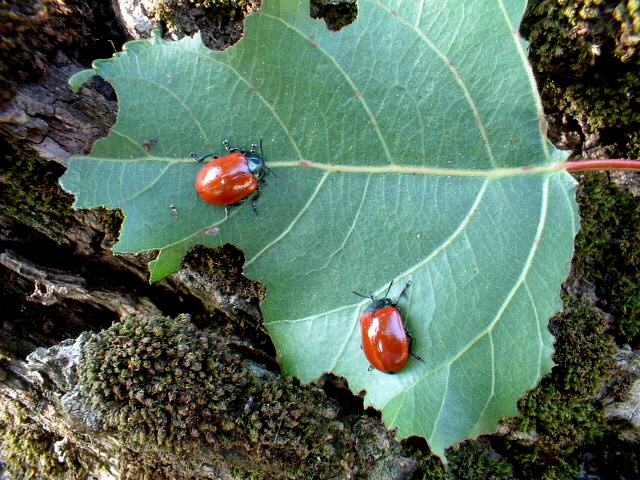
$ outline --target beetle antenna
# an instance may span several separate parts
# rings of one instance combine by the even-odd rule
[[[384,298],[386,298],[387,297],[390,290],[394,282],[394,280],[392,280],[386,292],[385,293]]]
[[[375,298],[373,295],[373,294],[368,295],[364,295],[355,291],[352,292],[352,293],[363,298],[372,299],[370,300],[375,300]]]
[[[201,157],[197,157],[197,155],[193,152],[191,152],[190,155],[193,159],[193,160],[197,162],[201,162],[207,158],[209,157],[213,157],[214,159],[219,158],[219,157],[214,154],[208,154]]]
[[[232,147],[231,147],[229,142],[227,139],[223,139],[222,143],[223,143],[224,148],[230,153],[240,152],[240,153],[245,154],[247,153],[243,150],[238,148]]]
[[[281,180],[281,176],[280,178],[272,169],[267,166],[266,169],[267,171],[278,179]]]
[[[263,143],[263,139],[261,137],[260,139],[259,145],[260,147],[260,157],[264,159]],[[266,167],[267,172],[271,174],[280,180],[281,179],[272,169],[267,166]]]
[[[408,281],[405,285],[402,290],[398,296],[398,300],[397,301],[401,298],[407,289],[411,284],[411,281]]]

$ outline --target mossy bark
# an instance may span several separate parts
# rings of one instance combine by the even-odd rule
[[[520,402],[521,418],[505,421],[499,433],[448,450],[449,471],[433,456],[421,438],[397,443],[374,412],[363,412],[362,401],[334,377],[306,387],[280,375],[270,340],[262,328],[259,303],[265,294],[262,286],[242,276],[243,254],[230,245],[217,250],[194,249],[177,275],[149,286],[146,256],[112,256],[111,247],[117,239],[121,218],[117,211],[72,211],[70,198],[57,184],[68,155],[86,153],[115,121],[116,99],[109,85],[94,78],[77,96],[66,86],[69,75],[88,67],[93,58],[107,58],[127,40],[126,23],[118,24],[110,3],[69,0],[26,5],[18,1],[3,12],[2,77],[0,192],[0,270],[2,274],[0,348],[0,421],[4,469],[16,478],[88,478],[99,473],[105,478],[327,478],[590,478],[640,478],[637,427],[622,406],[633,408],[638,374],[638,261],[639,184],[632,175],[617,177],[593,173],[579,178],[583,228],[578,238],[572,276],[565,285],[565,312],[550,323],[556,339],[556,369]],[[640,148],[638,39],[640,24],[637,2],[575,1],[532,1],[523,27],[550,124],[550,136],[556,143],[586,157],[638,157]],[[258,2],[226,1],[164,3],[139,25],[161,26],[179,36],[212,25],[211,45],[221,49],[241,36],[243,16],[258,7]],[[336,30],[354,18],[354,2],[339,8],[331,2],[316,2],[315,15],[324,15]]]

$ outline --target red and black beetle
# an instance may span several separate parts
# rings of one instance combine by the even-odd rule
[[[404,325],[402,315],[397,306],[399,300],[412,282],[408,282],[400,293],[396,302],[386,296],[391,286],[390,285],[384,298],[376,299],[372,294],[367,296],[354,291],[353,293],[364,298],[368,298],[372,300],[360,318],[360,326],[363,351],[371,366],[382,372],[390,374],[398,372],[404,368],[410,356],[422,360],[411,352],[411,337]]]
[[[214,205],[227,207],[242,204],[251,194],[255,193],[252,199],[254,210],[257,214],[256,201],[260,193],[260,184],[265,182],[265,178],[269,170],[263,158],[262,141],[260,142],[261,156],[255,152],[257,145],[253,144],[249,152],[236,148],[231,148],[228,141],[224,139],[223,144],[229,155],[219,157],[211,154],[198,158],[193,155],[195,160],[200,162],[209,157],[213,157],[213,160],[206,164],[199,172],[195,181],[195,188],[199,196],[206,202]]]

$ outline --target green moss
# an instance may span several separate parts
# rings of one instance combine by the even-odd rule
[[[582,176],[578,196],[581,216],[583,220],[581,229],[576,239],[576,250],[574,265],[578,276],[591,282],[595,285],[599,295],[606,304],[601,307],[615,315],[619,327],[627,342],[636,342],[640,337],[640,297],[638,287],[640,282],[640,203],[635,196],[621,192],[617,186],[611,183],[605,173],[590,173]]]
[[[425,455],[428,449],[423,448],[409,447],[408,452],[419,461],[419,469],[410,479],[415,480],[454,480],[458,479],[473,480],[515,480],[511,465],[489,448],[489,443],[482,440],[475,441],[469,440],[448,449],[446,453],[448,464],[446,468],[437,457]]]
[[[160,21],[164,22],[173,27],[190,27],[192,23],[195,24],[206,23],[213,19],[224,19],[229,22],[239,17],[247,15],[257,9],[256,0],[179,0],[169,3],[159,4],[155,12],[155,18]]]
[[[637,36],[640,32],[640,10],[637,0],[614,2],[603,0],[560,0],[553,2],[534,0],[529,2],[522,27],[522,33],[533,42],[534,49],[532,53],[536,59],[542,59],[551,64],[554,70],[569,69],[575,72],[582,72],[596,61],[603,48],[611,48],[613,57],[623,62],[630,61],[639,57]],[[557,43],[548,41],[556,37]],[[566,55],[569,53],[577,56]]]
[[[79,370],[81,381],[87,384],[95,399],[95,403],[111,407],[107,423],[116,428],[120,434],[137,447],[152,443],[178,453],[213,442],[217,431],[226,431],[226,425],[218,419],[218,412],[237,411],[240,407],[236,392],[244,390],[251,392],[256,379],[241,377],[241,363],[229,361],[228,352],[217,350],[218,346],[209,334],[199,331],[185,317],[171,323],[160,318],[150,319],[130,318],[104,331],[89,342],[85,351],[82,366]],[[233,381],[226,384],[220,384],[221,372]]]
[[[310,7],[310,13],[312,17],[318,19],[323,18],[329,30],[337,31],[351,24],[356,20],[358,13],[357,2],[353,0],[311,0]]]
[[[223,277],[229,281],[236,281],[242,277],[242,270],[245,260],[243,252],[232,245],[227,244],[214,250],[215,254],[212,254],[212,249],[199,245],[193,246],[183,260],[182,266],[186,268],[190,268],[194,270],[204,272],[211,275]]]
[[[621,480],[636,479],[640,478],[640,450],[637,443],[633,442],[628,442],[621,440],[614,426],[608,433],[599,444],[603,446],[604,453],[596,456],[591,454],[598,451],[596,448],[584,449],[585,457],[589,458],[587,466],[592,476],[587,478],[590,480],[606,480],[610,479]]]
[[[79,460],[79,456],[72,443],[66,445],[61,436],[43,429],[40,425],[31,420],[26,409],[16,402],[4,398],[0,410],[0,458],[4,466],[4,470],[10,477],[31,480],[61,480],[85,478],[88,472]],[[60,442],[57,453],[54,448],[55,442]],[[57,458],[59,454],[65,455],[62,459]]]
[[[501,446],[512,463],[519,478],[577,478],[581,471],[581,450],[590,445],[596,445],[607,432],[608,428],[603,410],[595,395],[612,373],[615,344],[612,337],[604,332],[607,327],[601,315],[584,302],[575,302],[565,299],[565,309],[551,324],[550,328],[556,339],[554,359],[557,364],[552,371],[537,387],[522,398],[518,404],[521,416],[511,421],[511,427],[516,433]]]
[[[640,9],[637,0],[614,2],[602,0],[562,0],[551,2],[538,0],[530,1],[521,29],[523,34],[530,42],[530,57],[540,84],[547,114],[553,116],[560,113],[565,128],[573,128],[572,124],[579,125],[585,138],[592,135],[600,146],[606,146],[615,154],[637,159],[640,155],[640,145],[637,141],[637,133],[640,129],[640,54],[638,38],[640,34]]]
[[[446,457],[449,458],[450,478],[463,478],[467,480],[510,480],[515,479],[511,465],[503,459],[499,458],[490,458],[495,454],[487,450],[480,449],[477,442],[467,441],[449,450]]]
[[[309,478],[331,478],[330,472],[342,471],[343,460],[358,458],[355,439],[343,437],[344,424],[330,419],[334,415],[319,415],[326,400],[322,392],[299,386],[293,378],[277,379],[267,372],[247,365],[210,331],[198,329],[186,316],[176,318],[127,318],[91,338],[87,343],[79,369],[80,381],[98,409],[104,412],[106,428],[116,435],[124,446],[122,466],[129,478],[150,479],[174,469],[171,478],[188,478],[195,464],[206,462],[266,479]]]
[[[2,194],[3,201],[0,207],[0,220],[4,219],[5,223],[17,222],[31,227],[59,241],[63,241],[61,232],[72,225],[73,213],[71,207],[71,196],[62,194],[57,179],[63,171],[63,166],[57,167],[52,162],[45,164],[37,160],[36,154],[27,147],[19,152],[15,151],[0,160],[0,178],[3,177]],[[6,151],[11,149],[9,145],[0,142],[0,147]]]

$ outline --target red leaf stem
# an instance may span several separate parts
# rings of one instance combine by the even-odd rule
[[[569,172],[602,171],[606,170],[627,171],[640,171],[640,160],[618,159],[597,159],[595,160],[572,161],[564,163],[564,168]]]

